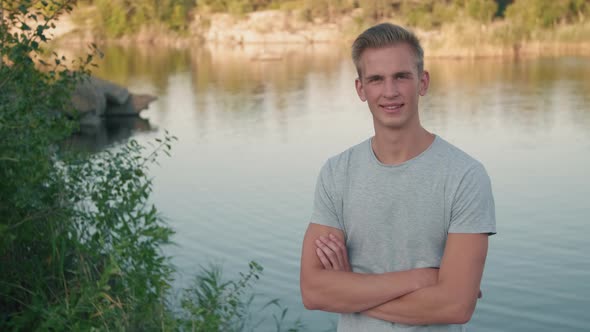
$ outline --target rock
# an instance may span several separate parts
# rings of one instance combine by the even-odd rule
[[[75,89],[71,98],[73,107],[81,114],[92,113],[98,116],[102,116],[105,111],[107,102],[103,92],[97,89],[91,77],[82,81]]]
[[[250,13],[241,20],[227,13],[217,13],[205,18],[197,13],[190,28],[193,34],[202,36],[204,40],[211,43],[248,44],[268,44],[277,43],[281,44],[290,43],[304,44],[315,43],[327,43],[342,40],[342,18],[338,23],[320,22],[306,22],[299,19],[297,14],[284,12],[279,10],[267,10]]]
[[[136,116],[143,110],[148,108],[150,103],[156,100],[158,98],[150,95],[142,94],[130,94],[126,101],[121,104],[117,104],[109,103],[105,113],[105,117],[120,116]]]
[[[157,97],[151,95],[143,94],[135,94],[129,99],[132,99],[132,103],[135,110],[138,112],[148,108],[150,103],[158,99],[157,98]]]
[[[150,103],[157,99],[155,96],[140,94],[136,95],[130,94],[127,89],[111,82],[94,77],[88,77],[77,86],[72,95],[71,100],[73,108],[79,112],[81,124],[91,126],[100,124],[103,117],[116,116],[137,116],[140,112],[148,107]]]
[[[80,123],[83,125],[87,125],[91,126],[100,124],[100,119],[104,114],[106,109],[107,103],[106,99],[102,91],[97,90],[91,78],[83,80],[75,89],[72,95],[71,100],[73,108],[78,111]]]
[[[128,100],[130,95],[128,90],[113,83],[94,77],[90,77],[93,84],[98,91],[102,91],[106,98],[107,102],[112,103],[118,105],[122,105]]]

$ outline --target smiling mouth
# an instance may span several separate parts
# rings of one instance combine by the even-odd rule
[[[395,104],[381,104],[380,106],[385,112],[390,113],[395,113],[399,111],[404,105],[403,103],[397,103]]]

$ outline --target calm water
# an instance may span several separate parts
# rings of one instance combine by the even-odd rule
[[[303,310],[298,288],[300,246],[311,212],[314,185],[318,171],[325,159],[372,135],[372,122],[366,106],[358,100],[352,87],[355,74],[346,52],[334,47],[273,49],[282,60],[262,62],[250,60],[261,48],[198,50],[132,49],[106,48],[106,57],[96,75],[128,86],[131,91],[156,94],[159,98],[142,116],[149,120],[109,126],[87,140],[90,145],[114,144],[131,135],[143,143],[163,134],[163,128],[177,136],[172,158],[161,158],[160,166],[153,169],[155,180],[153,200],[174,230],[177,245],[166,249],[181,272],[175,284],[179,288],[191,282],[191,276],[210,263],[222,264],[226,277],[236,277],[239,271],[246,271],[248,260],[256,260],[266,268],[255,290],[260,294],[258,304],[279,297],[291,320],[299,316],[311,331],[331,330],[337,320],[335,315]],[[497,207],[497,235],[492,237],[482,285],[484,295],[469,326],[472,331],[581,331],[590,329],[590,258],[588,254],[590,223],[590,58],[566,57],[513,61],[488,59],[480,60],[426,60],[432,79],[430,92],[422,101],[422,121],[426,127],[484,162],[492,179]],[[260,331],[274,330],[271,318],[260,325]]]

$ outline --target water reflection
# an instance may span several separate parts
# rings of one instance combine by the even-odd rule
[[[180,72],[185,72],[189,66],[191,53],[190,50],[162,48],[157,48],[153,45],[147,45],[134,47],[130,47],[118,45],[111,45],[107,47],[98,47],[104,55],[104,57],[95,61],[98,67],[93,70],[93,74],[99,77],[106,78],[114,82],[127,87],[135,81],[144,81],[148,82],[155,87],[155,92],[160,95],[166,93],[168,88],[168,79],[170,75]],[[68,51],[74,53],[78,56],[84,54],[84,50],[78,49]]]
[[[259,94],[271,89],[279,95],[303,89],[306,77],[311,73],[316,73],[330,78],[338,67],[343,54],[332,46],[326,45],[268,45],[264,46],[248,45],[229,49],[220,46],[216,47],[200,49],[193,49],[191,60],[192,66],[191,71],[194,82],[195,92],[213,88],[220,92],[235,94]],[[259,54],[272,54],[273,58],[269,60],[260,59]]]
[[[66,144],[73,149],[89,152],[98,152],[106,148],[111,147],[116,144],[125,142],[134,135],[156,130],[150,123],[149,120],[139,117],[116,117],[104,119],[100,126],[82,126],[79,131],[67,140]]]
[[[104,48],[105,57],[94,74],[123,85],[149,85],[150,92],[160,96],[169,94],[174,76],[190,74],[184,83],[191,87],[184,92],[193,95],[193,111],[197,113],[228,112],[227,118],[240,121],[244,119],[259,120],[268,112],[272,112],[277,121],[284,125],[289,112],[308,112],[300,105],[314,93],[313,89],[329,88],[320,84],[328,82],[339,88],[343,81],[351,87],[355,75],[346,48],[328,45],[247,45],[249,46],[181,49],[157,49],[150,47],[133,47],[111,46]],[[445,124],[447,116],[460,111],[468,123],[486,127],[480,120],[494,114],[508,126],[525,127],[533,131],[550,129],[554,124],[554,112],[568,112],[573,124],[587,129],[589,119],[582,113],[589,112],[590,94],[590,67],[586,58],[570,57],[566,58],[514,59],[472,59],[454,60],[427,59],[426,65],[431,74],[431,87],[428,98],[424,99],[426,116]],[[260,60],[260,54],[271,54],[270,60]],[[164,107],[158,112],[168,112],[170,108]]]
[[[590,100],[590,81],[584,78],[590,77],[589,59],[581,58],[543,58],[517,61],[509,59],[441,60],[431,59],[426,63],[431,73],[431,87],[427,101],[426,113],[445,123],[445,118],[459,111],[465,122],[485,129],[488,124],[483,120],[501,121],[507,130],[529,130],[533,132],[552,129],[555,124],[557,113],[560,119],[565,111],[571,119],[572,125],[588,128],[588,116]]]

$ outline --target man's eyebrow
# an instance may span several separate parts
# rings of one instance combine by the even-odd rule
[[[400,72],[396,72],[391,76],[396,77],[411,77],[415,74],[411,71],[398,71]],[[382,79],[385,77],[384,76],[379,74],[375,74],[373,75],[369,75],[365,76],[365,79],[368,80]]]
[[[376,74],[372,75],[370,75],[365,77],[365,79],[370,80],[377,79],[381,79],[385,76],[377,74]]]
[[[404,76],[405,77],[409,77],[413,76],[413,72],[411,71],[399,71],[401,72],[397,72],[393,75],[396,77]]]

